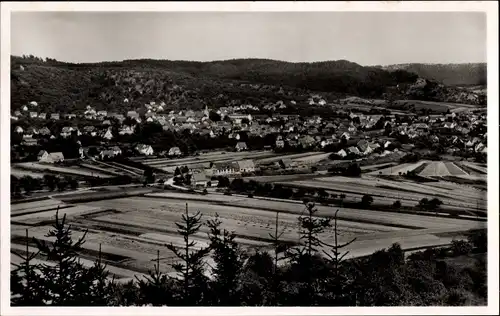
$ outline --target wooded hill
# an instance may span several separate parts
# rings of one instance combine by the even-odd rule
[[[217,107],[245,103],[260,105],[272,102],[294,100],[300,105],[308,106],[307,100],[312,93],[319,92],[330,102],[346,96],[356,96],[368,98],[385,98],[389,92],[394,98],[481,104],[484,100],[468,96],[474,92],[457,90],[429,80],[423,85],[418,75],[402,70],[387,71],[376,67],[364,67],[346,60],[310,63],[293,63],[261,59],[242,59],[208,62],[153,60],[128,60],[116,62],[89,63],[79,64],[60,62],[53,59],[44,60],[33,56],[11,57],[11,91],[12,109],[16,110],[31,101],[40,103],[40,111],[51,112],[64,112],[81,110],[90,105],[110,111],[125,111],[153,101],[166,103],[169,108],[200,108],[206,106]],[[129,102],[123,103],[126,98]]]
[[[487,67],[486,63],[447,64],[433,64],[412,63],[408,64],[400,64],[385,66],[380,66],[381,69],[392,71],[399,70],[411,72],[416,74],[420,77],[438,81],[446,85],[486,85],[487,81]]]

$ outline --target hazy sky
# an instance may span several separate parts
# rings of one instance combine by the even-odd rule
[[[64,61],[87,62],[144,58],[205,61],[238,58],[266,58],[290,61],[317,61],[345,59],[364,65],[381,65],[412,62],[441,63],[486,62],[486,15],[481,13],[407,12],[364,12],[246,13],[170,12],[154,13],[140,12],[136,13],[56,12],[12,13],[11,36],[12,55],[32,54],[41,57],[49,57]]]

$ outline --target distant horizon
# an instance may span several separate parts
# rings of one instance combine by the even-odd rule
[[[311,64],[314,63],[320,63],[345,61],[365,67],[382,67],[404,65],[455,65],[478,64],[487,64],[487,62],[475,62],[445,63],[409,62],[405,62],[393,64],[383,64],[363,65],[347,59],[329,60],[307,61],[289,61],[276,59],[255,57],[245,57],[203,61],[199,60],[166,59],[158,58],[150,58],[146,57],[142,58],[129,58],[118,60],[87,61],[77,62],[62,60],[48,56],[37,56],[33,54],[25,53],[25,56],[33,55],[34,57],[41,58],[45,61],[46,58],[55,59],[59,62],[71,64],[85,64],[106,63],[121,62],[135,60],[151,60],[160,61],[183,62],[206,63],[210,63],[223,62],[235,60],[263,60],[281,62],[296,64],[301,63]],[[11,54],[11,57],[24,57],[21,55],[15,55]]]
[[[486,63],[486,14],[478,12],[268,12],[54,12],[12,12],[11,17],[11,55],[31,54],[73,63],[90,63],[136,59],[144,59],[209,62],[236,59],[267,59],[298,63],[346,60],[364,66],[382,66],[404,64],[447,64]]]

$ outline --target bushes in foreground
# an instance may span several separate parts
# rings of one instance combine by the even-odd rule
[[[479,259],[474,266],[454,265],[452,256],[469,256],[486,249],[485,231],[471,232],[468,241],[455,241],[450,249],[431,249],[412,254],[407,258],[398,243],[364,258],[348,259],[346,247],[357,240],[341,240],[337,231],[336,213],[333,218],[318,217],[314,204],[306,203],[305,215],[298,217],[299,237],[297,244],[287,243],[280,239],[285,231],[280,227],[279,213],[276,214],[275,229],[269,237],[272,246],[269,252],[243,250],[235,240],[235,234],[222,228],[223,223],[217,215],[204,223],[200,212],[185,212],[177,228],[184,241],[183,246],[166,246],[178,259],[171,267],[178,275],[165,275],[161,266],[159,251],[152,270],[146,278],[138,278],[123,284],[110,278],[100,253],[93,266],[87,267],[80,262],[78,255],[85,241],[85,233],[74,242],[71,227],[57,216],[54,226],[47,235],[55,240],[51,243],[33,239],[38,249],[37,254],[30,254],[27,241],[26,255],[22,255],[23,261],[11,274],[11,304],[17,306],[36,306],[43,305],[66,306],[144,306],[352,306],[449,305],[486,305],[486,266],[484,260]],[[208,247],[200,246],[193,238],[204,224],[208,227]],[[335,235],[334,244],[328,244],[323,239],[324,233]],[[46,259],[54,263],[49,265],[32,262],[36,258]],[[210,264],[205,260],[209,257],[214,261]]]

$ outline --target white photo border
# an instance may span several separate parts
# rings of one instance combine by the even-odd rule
[[[423,315],[427,314],[442,315],[446,314],[461,315],[477,314],[482,315],[498,313],[499,305],[498,285],[499,251],[498,237],[499,219],[498,188],[498,165],[499,161],[498,150],[498,109],[499,105],[498,88],[498,1],[414,1],[404,2],[372,1],[318,2],[314,1],[276,2],[91,2],[65,2],[1,2],[1,9],[1,110],[0,114],[1,156],[1,218],[1,261],[0,288],[1,292],[0,315],[165,315],[275,315],[329,315],[333,314],[352,315]],[[139,11],[232,11],[259,12],[274,11],[299,12],[304,11],[421,11],[452,11],[485,12],[487,16],[487,37],[488,123],[488,211],[488,307],[348,307],[344,308],[312,307],[268,307],[264,308],[248,307],[225,308],[219,307],[189,307],[184,308],[172,307],[157,308],[149,307],[116,307],[106,308],[88,307],[74,308],[52,307],[10,307],[10,284],[9,280],[10,264],[10,106],[10,25],[11,13],[20,11],[126,11],[130,12]]]

